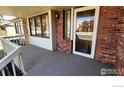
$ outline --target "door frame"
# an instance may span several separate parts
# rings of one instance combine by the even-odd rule
[[[86,57],[94,59],[96,45],[97,33],[98,26],[99,16],[100,7],[98,6],[86,6],[88,7],[83,7],[74,9],[74,23],[73,27],[74,25],[73,34],[73,54],[75,54]],[[76,36],[76,20],[77,12],[85,11],[88,10],[92,10],[90,9],[95,9],[94,25],[93,32],[92,46],[91,49],[91,54],[89,54],[78,52],[75,50],[76,42],[75,44]]]

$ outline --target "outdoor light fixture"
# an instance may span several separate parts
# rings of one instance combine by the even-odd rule
[[[55,14],[56,18],[60,19],[59,18],[60,16],[58,12],[56,12],[56,16]]]

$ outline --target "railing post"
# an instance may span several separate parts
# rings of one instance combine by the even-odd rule
[[[26,74],[23,63],[22,58],[22,54],[21,53],[18,55],[21,68],[21,69],[24,75],[25,74]]]
[[[15,42],[18,46],[19,45],[18,42],[18,38],[16,36]]]
[[[5,76],[5,72],[3,67],[2,72],[2,76]]]
[[[15,66],[14,65],[13,60],[11,63],[12,65],[13,75],[16,76]]]
[[[23,35],[22,38],[22,46],[24,46],[24,41],[25,43]]]

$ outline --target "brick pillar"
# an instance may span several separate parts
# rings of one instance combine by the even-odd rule
[[[70,40],[65,40],[64,37],[64,11],[62,10],[58,11],[57,11],[59,16],[56,21],[57,22],[57,26],[55,27],[57,27],[56,34],[56,47],[58,51],[64,52],[70,54],[72,51],[72,41]]]
[[[27,41],[29,41],[29,37],[28,30],[28,19],[26,18],[22,18],[23,26],[24,34]]]

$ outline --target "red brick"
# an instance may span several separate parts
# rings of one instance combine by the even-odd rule
[[[101,7],[100,12],[101,10],[100,15],[99,26],[98,31],[96,51],[95,59],[104,62],[108,63],[112,63],[116,66],[119,71],[118,70],[119,74],[120,75],[124,75],[124,71],[119,69],[124,68],[124,52],[121,51],[124,51],[123,44],[124,46],[124,21],[123,23],[124,19],[124,14],[123,10],[124,11],[123,7],[116,6],[110,7],[104,6],[106,7],[102,6],[104,7]]]
[[[64,14],[63,10],[59,11],[58,12],[60,16],[57,20],[57,24],[56,28],[57,26],[56,37],[57,43],[56,41],[57,45],[57,50],[63,52],[70,54],[72,51],[72,47],[71,40],[64,40],[63,36],[64,38],[64,28],[63,30],[64,25],[63,27],[64,22],[63,19],[64,21],[63,17],[64,19],[63,14]]]

